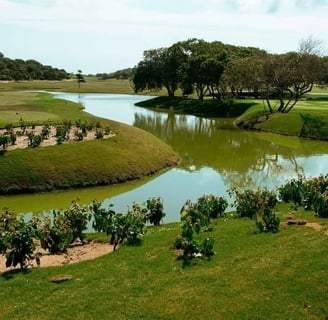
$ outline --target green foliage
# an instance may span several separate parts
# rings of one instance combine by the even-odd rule
[[[295,205],[296,206],[301,205],[302,201],[303,176],[299,176],[298,179],[291,179],[283,185],[279,187],[278,188],[279,195],[283,202],[289,202],[293,201]]]
[[[34,132],[32,131],[27,134],[29,141],[29,147],[36,147],[40,145],[42,141],[42,136],[38,134],[34,134]]]
[[[324,212],[324,204],[325,194],[328,187],[328,175],[319,175],[321,176],[306,179],[302,176],[299,176],[298,179],[292,179],[288,181],[282,186],[278,187],[278,191],[281,199],[285,202],[289,202],[293,201],[296,206],[303,206],[307,210],[315,209],[322,208]]]
[[[4,208],[0,215],[0,253],[6,255],[6,267],[15,267],[19,264],[22,269],[26,269],[30,261],[34,259],[38,260],[34,254],[35,246],[34,241],[37,237],[37,229],[34,221],[25,222],[16,212],[10,211],[6,208]]]
[[[270,208],[266,207],[260,217],[261,220],[259,222],[259,218],[257,218],[256,225],[259,231],[262,232],[271,232],[275,233],[279,231],[279,228],[280,220],[274,212]]]
[[[96,139],[102,139],[104,136],[104,131],[101,129],[96,129],[95,136]]]
[[[82,131],[75,131],[74,136],[75,134],[75,136],[78,141],[82,141],[83,140],[85,136]]]
[[[239,217],[247,217],[256,220],[256,225],[260,232],[268,232],[270,231],[274,233],[279,231],[280,220],[272,210],[276,206],[277,202],[277,197],[275,191],[270,191],[266,189],[254,191],[252,190],[239,191],[236,189],[231,189],[229,192],[230,196],[234,196],[234,202],[233,204]]]
[[[39,223],[38,227],[40,231],[40,242],[43,249],[47,250],[51,253],[65,252],[69,246],[73,239],[73,234],[72,230],[68,224],[66,219],[62,213],[54,211],[53,216],[53,221],[48,217],[44,219],[43,223]]]
[[[215,218],[221,217],[225,215],[225,211],[228,206],[228,203],[226,199],[222,197],[218,197],[213,195],[204,195],[198,199],[197,204],[198,210],[204,213],[204,215],[210,218],[217,219]]]
[[[45,124],[42,128],[41,133],[42,139],[48,139],[50,134],[50,124]]]
[[[193,203],[188,199],[182,208],[180,213],[181,223],[181,233],[176,239],[174,245],[176,249],[182,249],[184,258],[190,259],[194,257],[200,256],[211,257],[214,253],[213,248],[214,244],[214,240],[209,238],[205,239],[201,244],[196,240],[195,241],[194,236],[200,233],[201,229],[204,225],[208,226],[208,221],[209,217],[204,213],[198,210],[197,204]]]
[[[117,246],[125,241],[130,245],[136,244],[140,242],[140,236],[144,235],[144,231],[146,220],[145,209],[142,209],[139,205],[134,203],[132,207],[132,210],[128,210],[127,214],[117,213],[111,209],[112,205],[111,205],[108,210],[99,207],[102,205],[95,201],[94,200],[92,207],[94,220],[93,223],[93,228],[97,231],[104,232],[108,235],[110,235],[109,243],[114,245],[114,250],[116,250]]]
[[[72,241],[73,242],[78,239],[83,243],[85,236],[84,232],[87,228],[88,221],[90,221],[91,217],[91,213],[88,207],[89,206],[80,206],[78,202],[77,201],[73,201],[71,205],[68,209],[64,210],[63,215],[65,219],[68,226],[69,226],[72,231],[73,238]]]
[[[13,80],[17,81],[24,80],[38,80],[36,79],[45,80],[61,80],[69,78],[69,74],[63,69],[59,69],[48,65],[44,65],[39,62],[35,60],[31,60],[13,59],[6,57],[0,57],[0,80]]]
[[[233,204],[239,217],[243,217],[254,218],[258,215],[262,215],[264,211],[268,208],[270,209],[274,208],[277,202],[277,198],[275,192],[266,189],[253,191],[253,190],[238,191],[238,190],[234,188],[229,191],[229,195],[234,198]]]
[[[55,135],[57,140],[57,144],[59,145],[63,143],[64,141],[68,139],[68,135],[69,127],[65,125],[59,125],[57,126],[56,127],[56,135]]]
[[[328,218],[328,187],[327,190],[322,194],[318,195],[314,202],[314,210],[317,215],[322,218]]]
[[[163,200],[159,197],[152,197],[154,198],[149,198],[146,202],[146,206],[148,210],[146,217],[149,221],[150,223],[156,225],[154,226],[159,226],[161,221],[165,216],[166,215],[163,210]]]
[[[8,146],[9,142],[9,136],[4,134],[1,134],[0,137],[0,146],[2,146],[3,150],[6,150]]]

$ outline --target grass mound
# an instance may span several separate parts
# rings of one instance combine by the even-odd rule
[[[112,184],[140,178],[154,173],[177,163],[177,157],[173,152],[170,147],[154,136],[142,130],[126,125],[112,121],[95,117],[83,111],[81,105],[57,99],[53,99],[51,95],[46,93],[28,93],[16,92],[14,93],[1,93],[0,100],[0,115],[4,112],[4,108],[10,109],[11,115],[9,122],[18,127],[21,118],[28,123],[43,123],[46,115],[49,121],[53,115],[57,122],[70,121],[75,122],[76,120],[83,121],[101,122],[104,127],[109,126],[116,135],[114,138],[97,140],[78,143],[52,146],[45,148],[38,147],[12,151],[8,152],[2,151],[0,155],[0,164],[2,175],[0,182],[0,194],[6,194],[47,191],[52,190]],[[39,111],[42,111],[42,117],[37,117]],[[9,123],[0,122],[0,127]]]

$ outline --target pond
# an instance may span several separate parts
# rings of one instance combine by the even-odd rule
[[[157,136],[170,145],[183,159],[181,167],[171,169],[159,175],[120,185],[56,192],[47,194],[25,195],[0,197],[0,206],[5,206],[20,212],[50,212],[53,208],[60,209],[68,207],[72,199],[80,198],[80,203],[87,204],[96,199],[103,202],[104,208],[112,203],[116,212],[127,212],[127,206],[131,206],[133,202],[143,203],[148,197],[159,196],[163,199],[166,216],[164,222],[179,221],[179,210],[187,199],[195,201],[204,194],[212,194],[228,197],[227,190],[233,187],[255,189],[261,187],[272,189],[282,184],[288,179],[296,177],[299,173],[308,177],[327,173],[328,153],[328,142],[312,141],[264,133],[244,131],[237,129],[222,129],[222,119],[208,119],[185,115],[177,115],[171,112],[160,112],[149,110],[134,106],[135,102],[151,98],[146,96],[107,94],[86,94],[54,93],[55,97],[82,103],[86,111],[95,115],[126,123],[143,129]]]

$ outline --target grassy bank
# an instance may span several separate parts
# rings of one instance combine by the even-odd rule
[[[299,101],[293,109],[289,113],[285,114],[275,112],[269,115],[266,106],[261,102],[251,107],[241,116],[235,121],[236,124],[242,127],[281,134],[313,139],[328,140],[328,90],[317,89],[314,93]],[[272,106],[276,109],[278,105],[278,101],[272,101]]]
[[[4,274],[0,278],[0,300],[1,320],[30,318],[36,320],[55,319],[206,319],[230,320],[255,319],[279,320],[284,319],[326,319],[328,315],[327,302],[328,264],[327,257],[327,234],[306,226],[287,226],[284,222],[278,234],[256,234],[254,220],[229,218],[218,220],[213,232],[201,234],[201,237],[214,236],[216,254],[210,261],[196,260],[191,266],[183,268],[182,262],[171,248],[173,242],[179,231],[179,224],[170,224],[155,228],[149,228],[143,239],[142,245],[134,247],[122,246],[118,251],[92,261],[58,267],[34,269],[27,273],[15,272]],[[299,210],[294,215],[312,222],[328,224],[325,220],[313,217],[312,213]],[[53,277],[65,274],[72,276],[72,280],[59,284],[50,281]],[[287,212],[291,210],[289,205],[280,205],[279,214],[283,221]]]
[[[328,140],[328,95],[324,95],[326,91],[322,90],[322,94],[317,92],[298,102],[296,106],[288,113],[284,114],[276,112],[268,115],[268,110],[263,101],[247,99],[243,100],[236,100],[232,103],[218,102],[217,100],[209,99],[202,101],[195,99],[179,97],[168,97],[162,96],[137,103],[138,106],[160,110],[171,110],[175,112],[207,117],[230,118],[235,125],[247,129],[252,129],[292,136],[314,139]],[[272,104],[276,110],[278,105],[278,101],[271,101]]]
[[[84,112],[81,106],[74,103],[52,98],[50,94],[39,93],[3,92],[0,96],[0,112],[1,116],[0,127],[10,122],[18,126],[20,117],[28,123],[43,123],[47,120],[58,123],[69,120],[74,121],[78,119],[82,121],[99,121],[105,126],[109,126],[115,134],[113,138],[102,140],[96,140],[85,142],[52,146],[44,148],[31,148],[0,153],[0,164],[2,176],[0,182],[0,193],[11,193],[35,192],[69,188],[111,184],[139,178],[143,176],[152,174],[164,168],[174,165],[177,159],[171,148],[155,137],[142,130],[109,120],[97,118]]]

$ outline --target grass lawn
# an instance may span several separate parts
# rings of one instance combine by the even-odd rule
[[[145,235],[141,246],[131,247],[126,246],[120,247],[118,251],[96,259],[78,264],[47,268],[34,269],[26,273],[16,272],[4,274],[0,278],[0,301],[1,319],[170,319],[269,319],[313,319],[327,319],[328,313],[327,296],[328,284],[327,235],[323,231],[317,231],[307,226],[288,226],[282,222],[280,233],[274,234],[257,234],[254,221],[243,219],[218,219],[213,232],[201,234],[201,237],[214,236],[216,255],[209,260],[194,260],[190,266],[183,267],[183,262],[177,259],[177,254],[170,248],[179,231],[179,224],[169,224],[156,228],[151,227]],[[298,217],[324,224],[327,231],[327,220],[315,218],[312,213],[299,210],[294,214]],[[50,281],[52,277],[66,274],[72,276],[72,280],[56,285]],[[286,213],[291,210],[289,205],[281,204],[278,209],[279,214],[284,222]]]
[[[236,121],[237,124],[243,123],[243,125],[254,122],[254,119],[257,119],[257,123],[252,123],[250,127],[260,130],[276,133],[309,138],[328,140],[328,96],[312,95],[308,95],[308,99],[300,100],[292,110],[288,114],[274,113],[267,117],[260,114],[268,110],[266,109],[263,103],[259,102],[255,105],[251,107],[241,116]],[[272,101],[272,106],[277,106],[278,102]]]
[[[133,94],[134,92],[133,88],[129,80],[118,80],[114,79],[104,80],[99,80],[94,77],[85,77],[86,82],[81,84],[79,89],[76,79],[57,81],[36,80],[30,81],[21,81],[17,82],[11,81],[7,83],[3,82],[0,82],[0,91],[25,90],[40,90],[57,91],[66,92],[95,93],[118,93]]]

